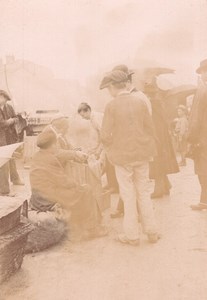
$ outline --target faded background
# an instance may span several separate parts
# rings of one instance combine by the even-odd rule
[[[151,0],[144,1],[140,0],[80,0],[76,1],[62,0],[0,0],[0,59],[0,88],[9,89],[19,110],[25,109],[30,110],[48,108],[58,108],[70,114],[81,101],[88,101],[98,110],[103,110],[109,95],[104,91],[98,91],[99,82],[104,72],[109,70],[116,64],[125,63],[132,68],[138,68],[146,66],[164,66],[176,69],[176,75],[170,75],[170,79],[174,84],[191,83],[197,83],[195,69],[201,60],[207,57],[207,0],[161,0],[157,1]],[[5,67],[6,63],[7,78],[5,80]]]
[[[177,73],[166,76],[174,85],[185,84],[196,84],[198,79],[195,70],[201,60],[207,58],[207,0],[48,0],[0,0],[0,88],[6,89],[12,96],[17,111],[25,110],[31,112],[37,109],[57,109],[69,115],[75,112],[80,101],[88,101],[97,111],[103,111],[105,104],[110,99],[107,91],[99,91],[99,84],[103,74],[117,64],[124,63],[135,69],[157,66],[174,68]],[[105,222],[110,229],[109,237],[88,242],[75,244],[65,243],[43,252],[25,256],[22,269],[0,288],[0,300],[75,300],[83,299],[108,300],[207,300],[206,272],[207,258],[207,223],[206,212],[193,213],[189,205],[198,200],[199,185],[193,170],[193,162],[188,160],[187,166],[175,175],[170,175],[173,187],[170,198],[165,197],[154,202],[156,217],[161,235],[159,243],[152,245],[142,236],[142,244],[139,248],[122,246],[114,240],[121,228],[122,219],[111,220],[106,214]],[[17,187],[17,191],[27,199],[30,192],[28,170],[22,169],[21,176],[26,180],[26,187]]]

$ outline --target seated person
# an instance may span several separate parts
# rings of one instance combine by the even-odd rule
[[[64,165],[66,173],[73,176],[73,178],[80,184],[87,183],[93,187],[93,195],[97,202],[100,209],[102,210],[103,206],[103,202],[102,195],[103,191],[102,188],[101,179],[102,171],[100,163],[95,160],[93,160],[91,156],[86,154],[85,164],[77,162],[71,161],[71,160],[66,162],[66,165]],[[51,124],[46,127],[43,131],[51,131],[55,133],[57,140],[57,144],[59,149],[68,150],[81,150],[81,148],[75,147],[68,140],[70,136],[69,133],[69,121],[67,117],[63,116],[60,116],[52,120]],[[81,153],[80,151],[76,153]]]
[[[92,194],[90,186],[77,184],[73,179],[66,175],[64,167],[67,161],[71,160],[84,161],[85,157],[82,153],[71,150],[58,150],[57,143],[57,138],[52,130],[45,130],[37,137],[37,145],[40,149],[34,156],[32,162],[30,172],[30,181],[32,193],[30,201],[30,205],[31,209],[42,212],[50,211],[54,209],[54,206],[58,204],[70,214],[70,224],[76,226],[83,235],[89,238],[92,238],[106,235],[106,230],[100,226],[101,215],[96,202]]]
[[[57,138],[57,142],[60,149],[69,150],[79,150],[79,148],[74,148],[68,141],[66,137],[67,134],[69,129],[69,123],[68,118],[64,116],[59,116],[61,117],[56,118],[51,121],[51,124],[46,127],[45,130],[47,130],[50,128],[55,134]]]

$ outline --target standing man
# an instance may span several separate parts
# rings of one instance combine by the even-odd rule
[[[136,93],[140,100],[142,100],[145,105],[146,105],[150,115],[152,115],[152,109],[150,100],[149,100],[145,94],[140,91],[137,90],[134,86],[132,82],[132,75],[135,73],[131,70],[129,70],[129,69],[126,65],[122,64],[114,67],[112,71],[116,71],[118,70],[124,72],[127,76],[128,77],[127,84],[127,90],[131,93]],[[123,202],[121,198],[119,198],[119,199],[116,211],[113,213],[111,215],[112,218],[117,218],[123,216],[124,210],[124,206]],[[111,171],[111,173],[114,178],[115,176],[115,171],[114,173],[112,168]]]
[[[144,102],[147,107],[150,114],[151,116],[152,114],[152,108],[151,103],[147,96],[142,92],[138,90],[137,89],[133,84],[132,81],[132,75],[135,73],[131,70],[129,70],[127,66],[123,64],[124,65],[118,65],[114,67],[112,71],[118,70],[124,72],[128,76],[127,87],[128,91],[131,93],[137,93],[137,94],[142,101]]]
[[[207,121],[206,123],[207,117],[207,59],[200,62],[200,67],[196,71],[201,77],[200,83],[193,101],[193,104],[191,112],[189,121],[189,125],[188,140],[192,147],[193,151],[193,156],[194,162],[195,172],[198,176],[199,181],[201,188],[200,202],[195,205],[191,205],[192,210],[200,210],[207,209]]]
[[[13,107],[7,103],[7,101],[11,100],[9,96],[4,90],[0,90],[0,146],[3,146],[13,144],[18,142],[18,138],[15,127],[15,122],[16,124],[17,120]],[[12,159],[6,164],[0,168],[0,195],[10,195],[9,178],[9,172],[10,174],[10,178],[14,185],[22,185],[24,184],[20,179],[19,175],[16,168],[16,164],[14,159]]]
[[[103,147],[100,136],[101,126],[102,126],[103,114],[101,113],[97,113],[91,110],[91,108],[88,104],[84,102],[79,105],[78,112],[82,117],[83,119],[90,120],[92,126],[95,130],[97,133],[97,140],[98,142],[94,152],[97,159],[99,158],[102,152],[103,148]],[[110,191],[112,193],[118,193],[119,187],[118,189],[118,184],[115,173],[114,168],[110,162],[109,163],[108,159],[104,159],[107,181],[108,185],[103,189]],[[121,210],[119,214],[123,214],[122,205],[121,206]],[[116,217],[117,217],[115,212],[115,214],[111,214],[112,218],[115,216]]]
[[[100,89],[107,88],[110,94],[113,98],[106,106],[101,132],[101,139],[106,150],[107,156],[110,161],[115,167],[116,174],[119,185],[120,193],[124,203],[124,218],[123,225],[124,233],[118,236],[118,240],[123,243],[127,243],[131,245],[138,245],[140,237],[138,219],[138,210],[139,210],[142,223],[142,229],[148,236],[149,242],[157,242],[158,237],[152,204],[148,190],[149,161],[156,153],[155,143],[153,133],[152,121],[150,115],[146,106],[140,98],[136,94],[130,93],[127,89],[127,84],[128,78],[127,74],[119,70],[115,70],[107,74],[101,82]]]
[[[99,159],[102,151],[103,149],[102,144],[100,140],[100,132],[102,121],[103,116],[102,113],[98,113],[91,110],[91,108],[89,104],[85,102],[84,102],[80,104],[78,108],[78,113],[83,119],[90,120],[91,124],[93,128],[96,132],[97,133],[96,136],[97,136],[96,140],[96,144],[94,148],[90,150],[91,153],[89,154],[94,154],[97,159]]]

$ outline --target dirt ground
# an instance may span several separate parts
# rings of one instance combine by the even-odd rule
[[[111,220],[107,211],[105,215],[105,221],[110,229],[109,236],[91,241],[71,244],[68,240],[46,251],[36,254],[25,256],[21,270],[0,288],[0,300],[112,300],[207,300],[207,211],[195,212],[190,209],[189,205],[197,202],[199,195],[199,185],[193,171],[192,161],[188,161],[187,167],[183,167],[180,173],[170,177],[173,185],[171,196],[157,200],[153,200],[161,237],[157,244],[149,244],[145,236],[142,236],[141,245],[137,247],[119,244],[115,239],[116,234],[121,231],[121,219]],[[153,183],[148,183],[151,188]],[[114,198],[111,205],[114,205]]]

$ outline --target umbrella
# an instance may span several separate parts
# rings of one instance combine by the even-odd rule
[[[158,76],[164,74],[171,74],[175,72],[176,71],[170,68],[158,67],[148,67],[150,68],[146,68],[143,70],[146,77],[150,77],[151,78],[155,76]]]
[[[181,85],[173,88],[169,91],[167,97],[185,98],[191,95],[195,94],[195,93],[197,89],[198,88],[194,85],[188,84],[184,84],[186,85]]]
[[[170,68],[160,67],[142,67],[144,68],[139,68],[132,70],[136,73],[133,76],[133,81],[136,87],[141,89],[145,89],[143,85],[156,83],[155,82],[155,79],[160,75],[169,74],[173,74],[174,72],[174,70]]]
[[[0,147],[0,167],[1,167],[11,159],[14,152],[17,148],[23,144],[24,143],[17,143],[15,144],[14,144],[3,146]]]

